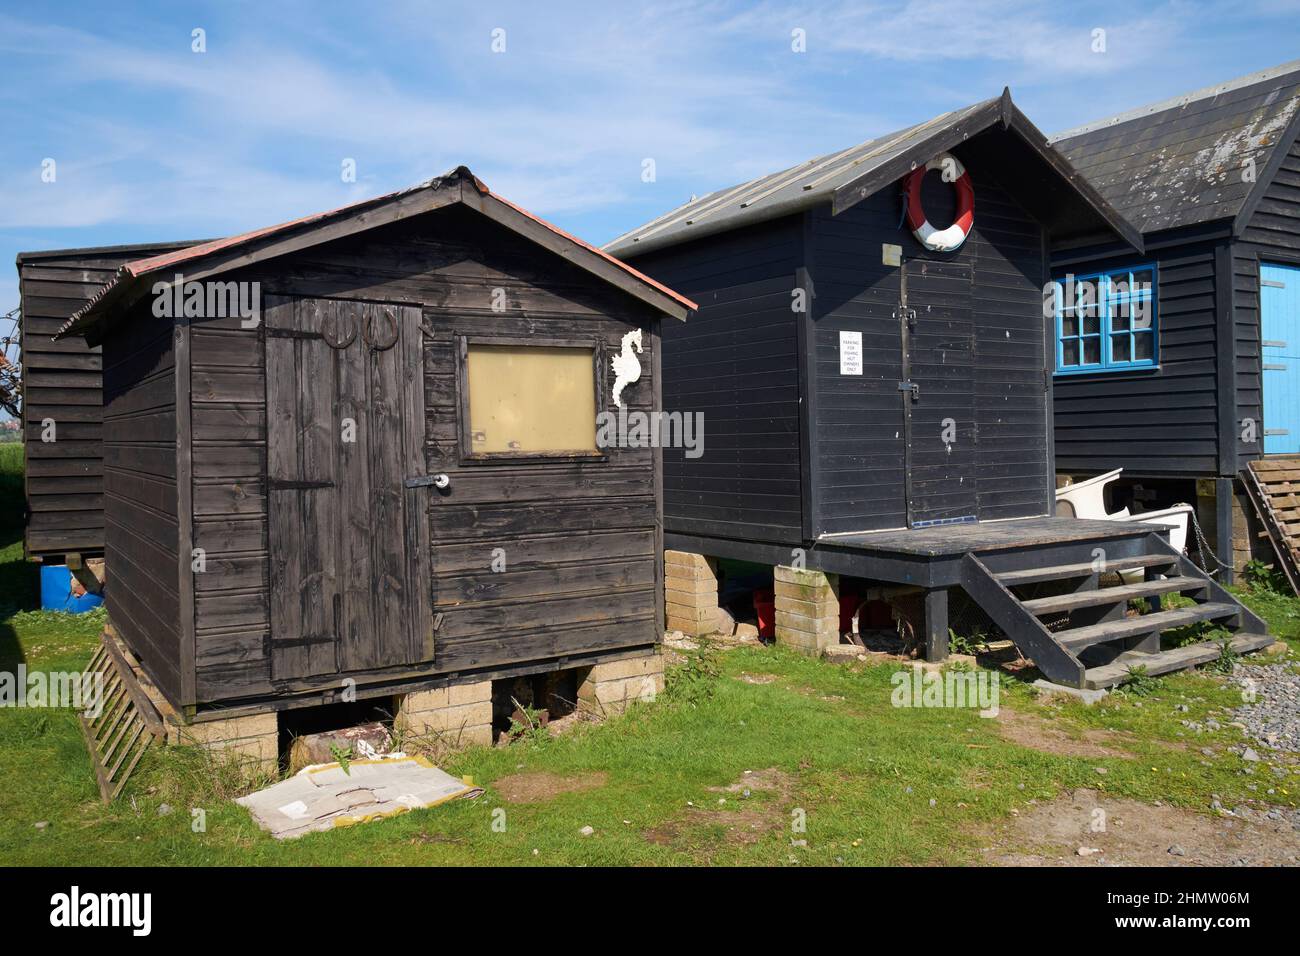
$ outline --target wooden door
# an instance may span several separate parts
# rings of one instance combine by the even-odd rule
[[[407,479],[424,475],[424,413],[420,309],[351,301],[294,298],[270,301],[265,310],[268,466],[268,541],[270,554],[272,674],[276,681],[368,670],[432,659],[427,492],[406,486]]]
[[[1263,444],[1265,454],[1300,454],[1300,267],[1268,263],[1260,263],[1261,341],[1261,364],[1263,391]]]
[[[916,260],[907,263],[904,323],[905,388],[901,389],[905,412],[906,464],[909,522],[913,527],[974,520],[977,514],[975,445],[977,441],[973,318],[970,265],[956,262]]]

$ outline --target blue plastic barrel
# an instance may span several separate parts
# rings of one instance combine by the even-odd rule
[[[87,592],[78,596],[73,594],[72,587],[73,579],[71,571],[64,565],[42,564],[40,574],[41,606],[43,610],[63,611],[73,613],[84,613],[103,604],[103,596]]]

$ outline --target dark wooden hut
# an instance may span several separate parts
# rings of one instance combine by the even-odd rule
[[[1122,619],[1130,597],[1182,591],[1196,595],[1199,615],[1261,633],[1264,626],[1146,525],[1053,519],[1052,324],[1046,316],[1052,251],[1112,244],[1140,256],[1141,237],[1004,95],[686,204],[614,240],[606,249],[696,299],[701,309],[688,325],[664,330],[664,408],[705,416],[704,455],[665,451],[665,522],[669,561],[669,626],[707,625],[711,577],[720,557],[775,565],[776,637],[815,651],[839,640],[837,594],[847,576],[868,594],[924,592],[924,634],[930,657],[947,653],[947,590],[960,586],[1052,679],[1077,685],[1115,683],[1136,654],[1153,671],[1181,665],[1157,654],[1160,630],[1176,618],[1155,616],[1134,629]],[[1178,567],[1166,582],[1099,590],[1092,556],[1099,550],[1143,569]],[[965,226],[964,242],[944,249],[916,221]],[[1091,593],[1047,601],[1027,588],[1058,581]],[[1046,629],[1043,617],[1072,609],[1075,632]],[[916,172],[934,163],[966,173],[951,185],[940,170]]]
[[[172,705],[191,719],[334,701],[347,689],[362,698],[600,662],[651,651],[662,634],[659,449],[597,441],[595,419],[613,409],[614,357],[632,352],[641,369],[620,391],[625,408],[645,413],[659,409],[660,319],[684,319],[691,302],[491,193],[464,167],[417,187],[297,221],[129,263],[59,330],[60,344],[82,335],[103,353],[108,612],[116,630]]]
[[[1195,500],[1227,579],[1250,558],[1259,530],[1242,495],[1257,484],[1246,466],[1264,456],[1300,454],[1300,242],[1300,60],[1059,133],[1052,141],[1087,181],[1143,233],[1144,253],[1114,243],[1053,251],[1054,275],[1093,285],[1136,273],[1152,278],[1150,346],[1138,352],[1111,349],[1112,317],[1103,313],[1090,354],[1060,354],[1055,361],[1055,435],[1058,471],[1080,478],[1123,467],[1114,504],[1154,507]]]
[[[26,486],[27,514],[25,550],[30,559],[55,563],[102,557],[104,540],[102,422],[102,373],[100,349],[79,338],[55,341],[52,336],[74,312],[79,311],[125,262],[175,250],[194,243],[158,243],[26,252],[18,254],[23,366],[23,429],[26,457]]]

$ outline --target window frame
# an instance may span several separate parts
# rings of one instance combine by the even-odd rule
[[[495,462],[546,461],[583,461],[587,462],[608,461],[608,453],[596,445],[601,413],[607,410],[603,397],[605,390],[605,345],[597,336],[584,337],[502,336],[456,333],[457,348],[456,373],[458,446],[461,464],[482,464]],[[588,350],[592,351],[595,420],[593,424],[592,444],[596,447],[591,451],[572,450],[560,451],[478,452],[473,451],[468,380],[468,350],[471,345],[513,347],[564,348]]]
[[[1055,376],[1091,375],[1130,371],[1147,371],[1159,368],[1159,275],[1157,262],[1144,262],[1070,277],[1074,283],[1096,282],[1098,289],[1098,314],[1099,362],[1082,365],[1064,365],[1064,294],[1065,278],[1053,278]],[[1131,323],[1128,329],[1116,329],[1112,322],[1117,301],[1135,302],[1149,300],[1151,311],[1150,332],[1134,332]],[[1135,351],[1135,335],[1151,335],[1151,357],[1147,359],[1114,360],[1112,349],[1114,336],[1129,334],[1131,351]],[[1118,300],[1111,292],[1115,278],[1124,277],[1131,285],[1133,275],[1148,270],[1151,275],[1150,291],[1127,294],[1125,300]],[[1085,338],[1093,338],[1093,334],[1085,334],[1080,320],[1077,333],[1067,339],[1081,342],[1079,358],[1083,358],[1082,343]],[[1075,305],[1077,315],[1077,295]]]

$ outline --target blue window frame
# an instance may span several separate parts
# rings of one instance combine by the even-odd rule
[[[1056,326],[1056,371],[1058,375],[1091,373],[1156,367],[1158,357],[1156,268],[1153,263],[1078,276],[1068,275],[1054,282],[1054,306]]]

